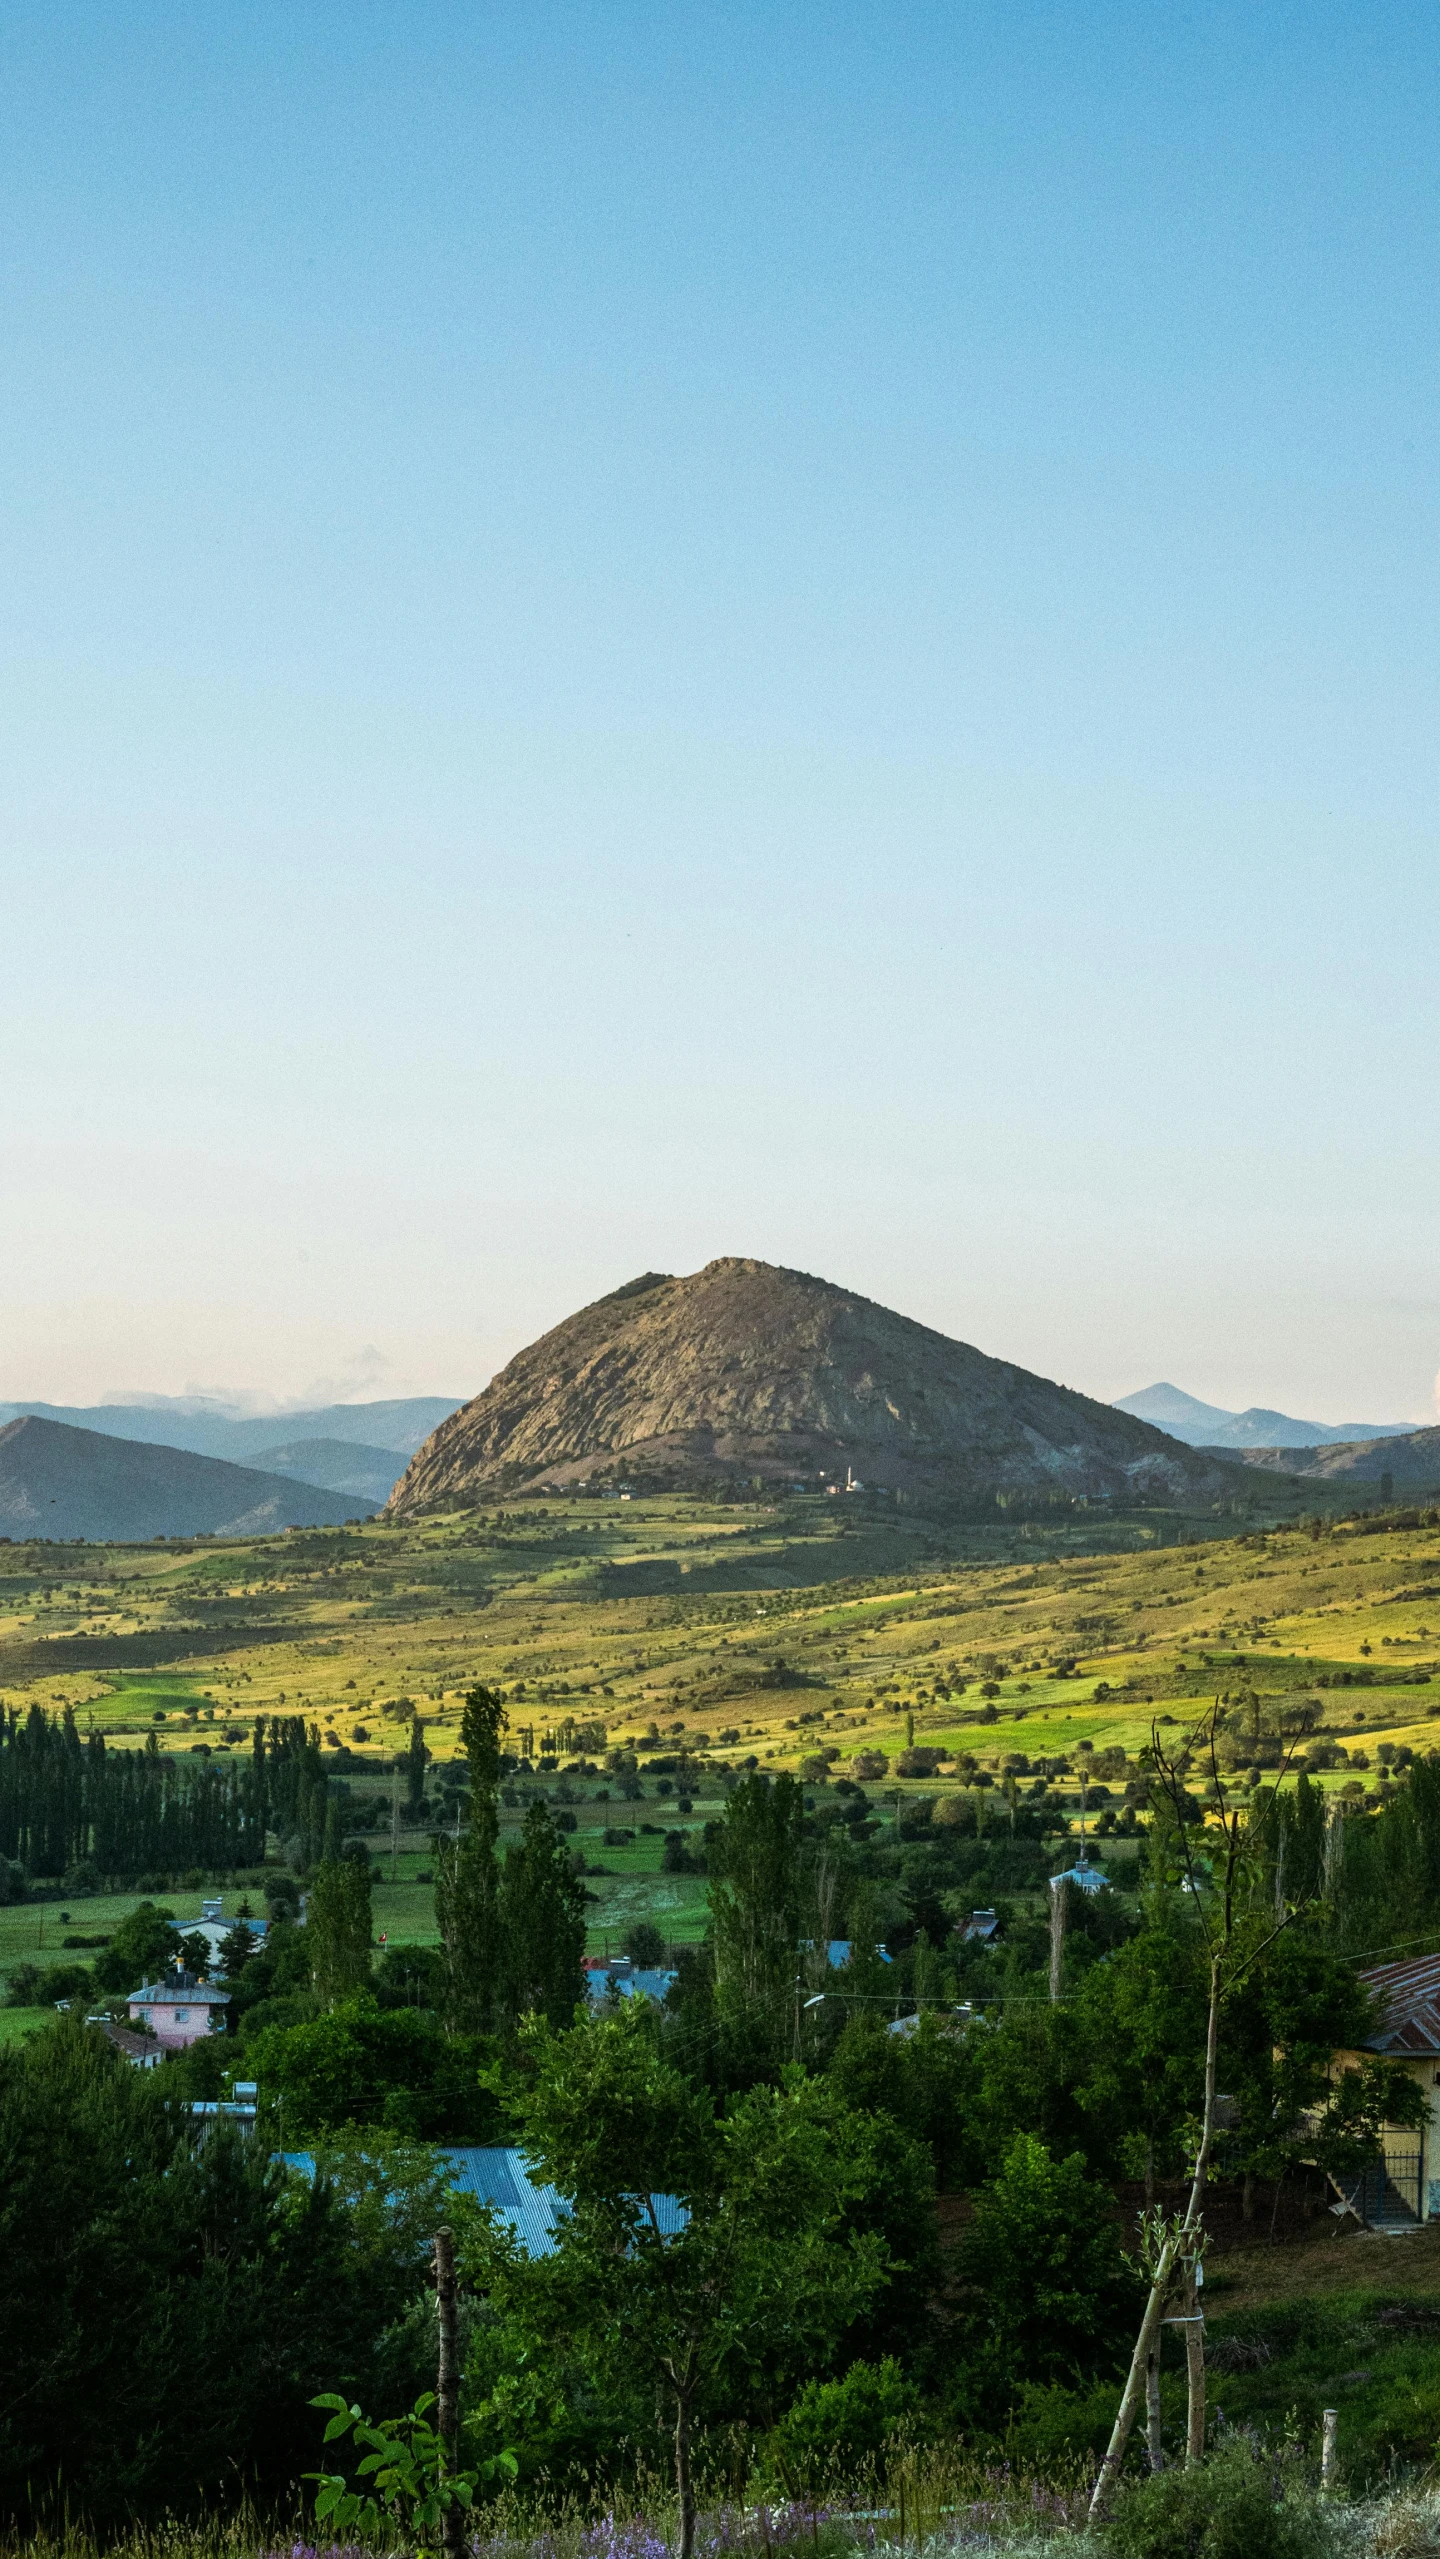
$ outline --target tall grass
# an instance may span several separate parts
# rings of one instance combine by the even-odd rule
[[[848,2497],[821,2490],[811,2499],[769,2494],[706,2499],[699,2520],[695,2559],[1113,2559],[1108,2531],[1087,2525],[1088,2482],[1078,2474],[1057,2480],[974,2460],[952,2447],[906,2456]],[[514,2490],[488,2509],[467,2542],[468,2559],[672,2559],[679,2542],[674,2503],[657,2481],[645,2493],[596,2509],[572,2494],[552,2499]],[[140,2526],[101,2545],[82,2525],[69,2523],[28,2535],[0,2535],[0,2559],[404,2559],[401,2551],[316,2542],[303,2522],[283,2531],[249,2511]],[[1291,2447],[1285,2511],[1304,2521],[1316,2559],[1440,2559],[1440,2482],[1433,2472],[1400,2481],[1365,2499],[1321,2498],[1315,2477]],[[1177,2559],[1197,2544],[1163,2537],[1143,2545],[1159,2559]],[[1244,2452],[1242,2439],[1232,2440],[1231,2457]]]

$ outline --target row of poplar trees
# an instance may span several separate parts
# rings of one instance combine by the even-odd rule
[[[558,2026],[568,2025],[584,1996],[585,1888],[543,1802],[529,1806],[519,1840],[499,1855],[499,1795],[505,1715],[499,1693],[478,1684],[467,1693],[461,1735],[470,1775],[469,1824],[458,1839],[440,1837],[434,1842],[436,1911],[446,1966],[447,2022],[454,2033],[506,2033],[523,2014],[539,2013]]]
[[[142,1751],[109,1748],[102,1734],[79,1735],[72,1706],[52,1720],[37,1703],[25,1714],[0,1708],[0,1853],[37,1879],[58,1879],[82,1864],[116,1883],[196,1868],[219,1873],[263,1861],[268,1830],[297,1843],[301,1862],[312,1865],[322,1854],[330,1802],[317,1728],[298,1718],[257,1718],[250,1755],[219,1766],[191,1755],[168,1757],[152,1731]]]

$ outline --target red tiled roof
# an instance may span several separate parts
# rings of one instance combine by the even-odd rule
[[[1360,1978],[1384,2000],[1384,2020],[1379,2030],[1366,2040],[1365,2049],[1396,2055],[1427,2055],[1440,2052],[1440,1953],[1367,1969]]]

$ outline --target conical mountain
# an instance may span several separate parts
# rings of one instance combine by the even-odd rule
[[[479,1395],[442,1423],[411,1461],[388,1506],[397,1515],[477,1501],[493,1494],[603,1480],[688,1490],[747,1477],[808,1486],[846,1480],[847,1468],[866,1485],[928,1497],[1084,1495],[1122,1500],[1209,1499],[1234,1492],[1242,1470],[1184,1446],[1141,1420],[958,1342],[820,1278],[746,1259],[722,1258],[687,1278],[648,1274],[575,1314],[514,1358]]]

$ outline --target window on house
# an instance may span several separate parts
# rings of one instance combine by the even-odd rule
[[[178,2008],[173,2012],[175,2022],[186,2022],[188,2019],[188,2009],[184,2008]]]

